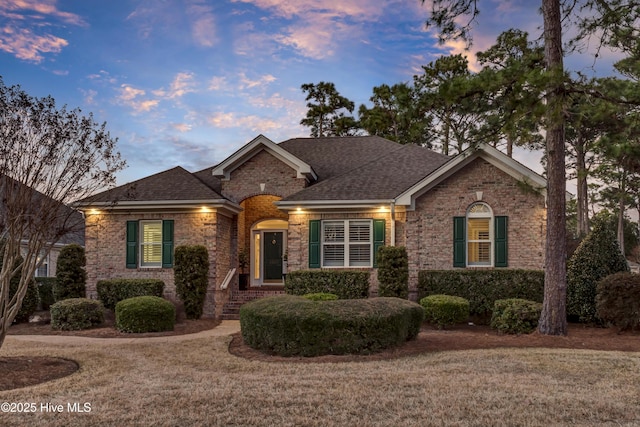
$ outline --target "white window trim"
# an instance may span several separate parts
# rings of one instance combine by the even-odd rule
[[[138,245],[139,257],[138,263],[140,268],[162,268],[162,257],[163,243],[162,239],[163,225],[163,220],[139,220],[139,241]],[[161,237],[159,244],[146,243],[144,239],[144,224],[149,224],[152,223],[160,223]],[[154,263],[144,264],[144,246],[148,245],[155,245],[160,247],[160,262]]]
[[[466,264],[468,267],[481,268],[489,268],[494,267],[494,249],[495,245],[494,216],[493,211],[487,203],[481,202],[477,202],[470,205],[467,211],[465,233],[468,233],[465,237],[466,251]],[[487,240],[470,240],[468,237],[469,223],[469,219],[475,219],[473,218],[482,219],[489,219],[489,263],[474,263],[469,260],[470,251],[469,246],[470,243],[480,243],[487,242]],[[472,208],[478,205],[482,205],[488,208],[488,212],[478,212],[480,213],[471,212]]]
[[[320,238],[321,248],[321,264],[322,268],[348,268],[352,269],[365,268],[373,268],[373,257],[374,239],[373,220],[369,219],[359,219],[355,218],[345,220],[337,219],[321,220],[321,234]],[[368,223],[369,229],[369,240],[368,244],[370,248],[369,253],[369,260],[367,265],[351,266],[349,256],[349,249],[350,245],[363,245],[368,243],[366,242],[349,242],[349,226],[351,222],[355,222]],[[325,245],[342,245],[344,249],[343,254],[344,256],[342,265],[325,265]],[[325,225],[328,223],[338,223],[341,222],[344,224],[344,242],[326,242],[325,237]]]

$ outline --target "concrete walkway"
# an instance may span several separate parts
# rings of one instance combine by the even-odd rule
[[[101,338],[85,337],[65,335],[7,335],[5,339],[5,343],[14,341],[19,342],[37,342],[58,345],[72,345],[91,344],[104,345],[134,343],[152,343],[177,342],[195,339],[220,336],[227,336],[240,331],[240,322],[237,320],[224,320],[215,328],[191,334],[154,337],[127,338]]]

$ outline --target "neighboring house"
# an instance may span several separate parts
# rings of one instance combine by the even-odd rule
[[[377,293],[376,249],[381,245],[406,246],[409,258],[410,290],[415,297],[420,269],[486,268],[544,268],[546,181],[539,175],[490,146],[482,146],[451,158],[415,145],[402,145],[376,136],[329,138],[295,138],[277,144],[260,135],[216,166],[192,173],[177,167],[84,199],[75,205],[86,214],[86,246],[89,295],[95,294],[97,280],[113,278],[158,278],[164,280],[168,297],[173,295],[173,249],[177,245],[206,245],[210,259],[210,282],[205,309],[207,315],[221,316],[224,306],[266,293],[267,289],[282,290],[284,266],[287,272],[302,269],[364,269],[371,272],[371,296]],[[238,253],[246,249],[249,255],[249,288],[245,292],[238,287]]]
[[[0,197],[4,200],[0,204],[0,230],[3,229],[5,211],[7,207],[7,197],[25,197],[33,202],[29,204],[29,208],[34,210],[33,216],[39,218],[32,222],[38,226],[44,221],[46,229],[43,237],[48,234],[51,239],[43,239],[49,243],[56,240],[47,254],[44,249],[38,258],[39,266],[35,272],[35,277],[55,277],[57,260],[61,249],[68,244],[77,244],[84,247],[84,220],[81,212],[59,203],[38,191],[30,188],[6,176],[2,176],[0,180]],[[27,253],[29,241],[27,236],[21,242],[21,251],[23,256]],[[5,192],[4,185],[15,185],[14,192],[9,195]],[[49,216],[42,217],[42,212],[49,210]]]

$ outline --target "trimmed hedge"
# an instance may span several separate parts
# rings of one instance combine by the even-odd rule
[[[329,293],[311,293],[313,294],[309,294],[303,295],[303,299],[304,298],[314,301],[324,301],[337,300],[339,299],[337,295]]]
[[[542,303],[544,294],[544,272],[537,270],[507,269],[475,270],[457,270],[424,270],[419,272],[418,295],[418,301],[428,295],[441,294],[452,295],[462,297],[468,300],[470,304],[470,315],[489,319],[496,300],[510,298],[520,298]]]
[[[491,323],[491,328],[496,329],[501,332],[511,334],[527,334],[533,332],[537,327],[542,308],[542,304],[537,302],[520,299],[503,299],[495,302]]]
[[[169,331],[174,329],[176,314],[174,305],[170,302],[160,297],[154,296],[140,296],[120,301],[116,304],[115,311],[115,317],[116,327],[120,332],[135,333]]]
[[[597,285],[597,293],[596,300],[597,314],[600,319],[623,330],[628,329],[634,329],[640,327],[640,275],[627,272],[621,272],[606,277],[599,281]]]
[[[419,304],[425,309],[425,320],[436,325],[441,328],[463,322],[467,320],[469,316],[469,301],[461,297],[440,294],[438,295],[431,295],[421,299]]]
[[[285,293],[292,295],[304,295],[312,293],[331,293],[336,295],[341,299],[354,299],[367,298],[369,287],[369,271],[339,270],[300,270],[291,272],[286,275],[285,284]]]
[[[97,282],[97,293],[99,298],[107,309],[114,310],[117,303],[130,298],[141,296],[152,296],[163,297],[164,281],[156,279],[113,279],[111,280],[102,280]]]
[[[395,297],[407,299],[409,294],[408,279],[409,281],[408,257],[406,247],[385,246],[381,246],[376,253],[378,270],[378,281],[379,285],[378,294],[381,297]]]
[[[242,335],[245,343],[258,350],[283,356],[315,356],[327,354],[366,354],[373,353],[415,338],[419,332],[424,316],[424,310],[418,304],[398,298],[383,298],[324,301],[312,301],[298,296],[282,295],[255,300],[244,305],[240,308],[240,320]]]
[[[43,310],[49,310],[50,306],[54,304],[55,302],[53,291],[56,281],[56,277],[36,277],[35,279],[38,290],[39,302],[39,307]]]
[[[202,315],[208,285],[209,263],[209,258],[206,246],[197,245],[195,246],[176,246],[174,254],[174,280],[177,294],[184,304],[185,315],[189,319],[199,319]]]
[[[104,323],[104,307],[100,301],[83,298],[71,298],[58,301],[50,307],[51,319],[51,327],[55,330],[78,330],[87,329]]]
[[[56,282],[53,291],[55,300],[59,301],[70,298],[84,298],[86,295],[86,286],[87,274],[85,270],[86,260],[85,251],[82,246],[75,244],[71,244],[63,247],[58,256],[56,267]]]

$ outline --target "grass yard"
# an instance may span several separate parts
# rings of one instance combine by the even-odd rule
[[[437,425],[470,426],[593,425],[640,426],[640,353],[553,349],[501,349],[440,352],[384,361],[333,363],[278,363],[248,360],[228,354],[229,336],[222,336],[173,342],[85,343],[61,345],[7,339],[0,352],[2,356],[40,355],[70,358],[79,362],[80,370],[73,375],[36,386],[0,392],[0,402],[34,402],[39,409],[35,414],[0,413],[0,426],[128,426],[143,425],[166,426],[414,426]],[[90,403],[90,413],[67,413],[67,403]],[[65,407],[62,413],[42,412],[39,405],[48,403]]]

